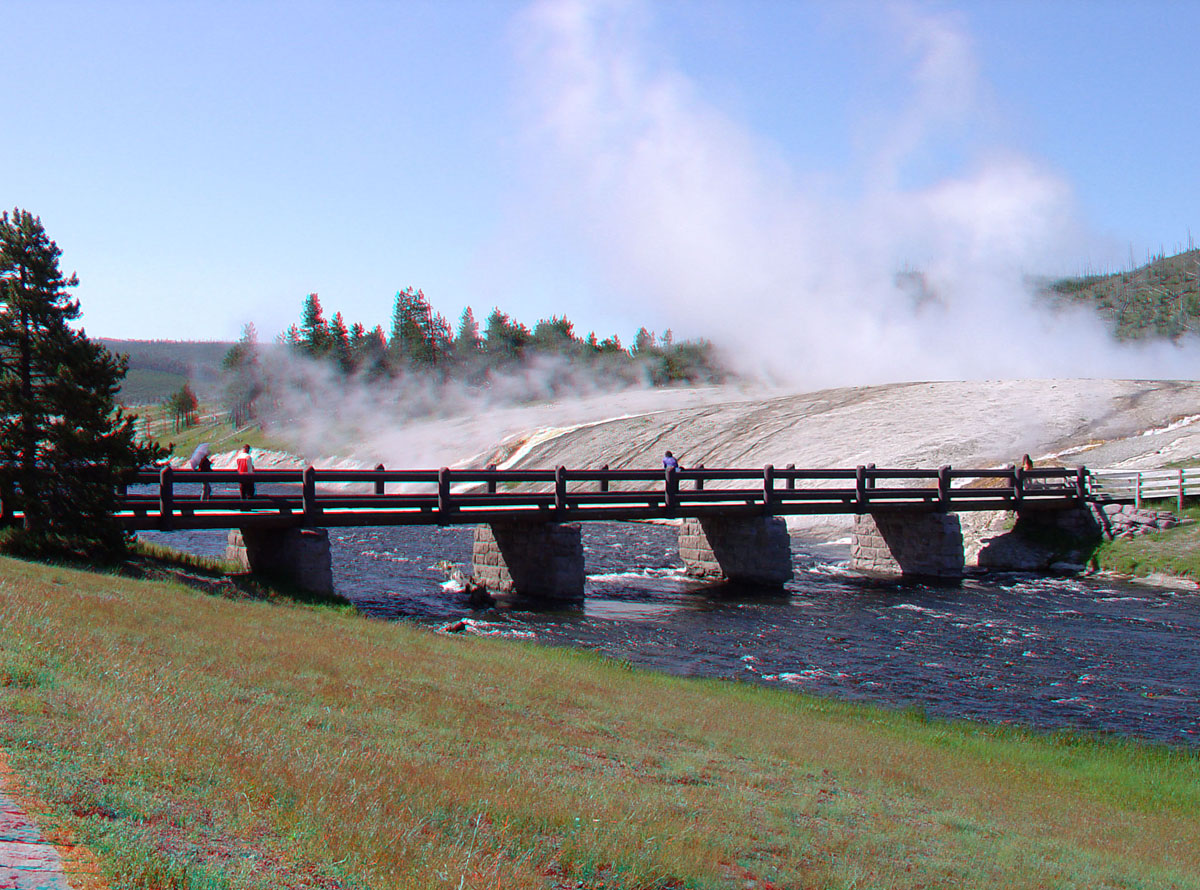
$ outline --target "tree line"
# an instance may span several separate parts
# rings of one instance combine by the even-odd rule
[[[575,333],[574,324],[564,315],[539,320],[532,329],[495,307],[481,327],[469,305],[462,311],[456,328],[431,306],[423,291],[409,287],[395,295],[390,328],[347,322],[340,310],[328,318],[317,293],[310,293],[303,301],[300,320],[287,328],[276,341],[290,353],[319,362],[341,375],[374,383],[408,377],[487,388],[499,376],[543,363],[550,365],[553,377],[551,390],[567,393],[580,375],[565,371],[581,371],[611,384],[620,385],[723,382],[727,375],[712,344],[707,340],[676,341],[670,329],[658,336],[643,327],[636,332],[632,346],[626,349],[616,335],[601,339],[593,332],[582,338]],[[226,406],[235,427],[256,419],[271,395],[277,372],[263,357],[253,325],[246,325],[241,340],[230,349],[223,360]]]
[[[616,335],[601,339],[593,332],[582,338],[575,333],[574,324],[564,315],[539,320],[532,329],[495,307],[481,327],[470,305],[464,309],[454,330],[443,314],[435,311],[422,291],[410,287],[396,293],[389,331],[379,324],[369,329],[361,323],[347,324],[340,310],[327,319],[317,293],[305,297],[299,322],[290,326],[280,339],[290,349],[316,359],[327,361],[344,373],[392,377],[408,373],[424,373],[484,383],[489,374],[545,356],[602,366],[607,374],[615,371],[632,380],[640,378],[654,384],[718,382],[726,377],[711,343],[704,340],[675,342],[670,329],[659,337],[642,326],[636,333],[632,346],[627,350]]]

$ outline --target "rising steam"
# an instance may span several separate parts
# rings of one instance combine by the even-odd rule
[[[587,245],[596,266],[613,270],[613,292],[634,306],[657,305],[686,335],[711,337],[747,370],[758,370],[806,387],[901,380],[1065,376],[1178,376],[1193,373],[1195,352],[1168,346],[1117,347],[1094,312],[1053,312],[1033,301],[1028,276],[1071,268],[1084,252],[1085,236],[1070,186],[1041,163],[1000,146],[960,137],[984,122],[988,104],[968,36],[958,18],[903,4],[860,6],[862,31],[882,16],[908,64],[898,73],[907,84],[907,98],[878,132],[866,157],[832,178],[854,183],[841,193],[809,184],[829,180],[828,171],[797,170],[786,161],[786,147],[769,144],[704,100],[694,80],[656,55],[647,25],[654,10],[632,1],[545,0],[530,7],[520,26],[527,77],[529,148],[548,187],[554,220]],[[906,186],[906,170],[948,137],[963,140],[969,155],[959,174]]]
[[[608,293],[641,320],[650,306],[683,337],[709,337],[740,372],[805,389],[891,381],[1050,377],[1186,377],[1194,374],[1196,350],[1167,344],[1117,346],[1094,311],[1055,311],[1033,300],[1029,276],[1074,269],[1089,240],[1069,184],[1038,160],[967,135],[983,129],[991,111],[969,36],[959,19],[903,4],[857,6],[861,29],[885,28],[898,48],[896,77],[905,96],[882,125],[875,121],[867,149],[848,150],[845,170],[805,170],[789,160],[788,147],[769,143],[707,101],[695,81],[656,52],[650,29],[654,8],[625,0],[541,0],[527,9],[518,21],[523,71],[524,143],[532,166],[526,204],[542,203],[557,243],[565,238],[592,267],[611,270]],[[276,419],[310,456],[338,452],[397,466],[431,466],[504,457],[478,450],[515,432],[574,425],[616,415],[683,407],[715,397],[707,391],[632,392],[560,364],[538,364],[476,388],[408,379],[393,385],[353,386],[319,366],[301,363],[276,390]],[[910,172],[948,140],[955,140],[965,159],[953,173],[932,180]]]

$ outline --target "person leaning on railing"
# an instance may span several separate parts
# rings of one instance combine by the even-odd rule
[[[240,478],[240,494],[242,499],[254,498],[255,490],[252,474],[255,470],[251,455],[251,446],[246,443],[236,457],[236,468]]]

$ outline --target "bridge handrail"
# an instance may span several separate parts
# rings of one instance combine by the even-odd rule
[[[1132,501],[1139,509],[1145,500],[1175,500],[1179,511],[1183,510],[1185,498],[1200,496],[1200,468],[1179,468],[1143,470],[1103,468],[1089,471],[1090,483],[1089,489],[1096,500],[1123,501]]]
[[[311,468],[315,483],[437,483],[445,475],[454,483],[510,482],[515,483],[552,483],[561,475],[575,482],[662,482],[667,475],[660,469],[559,468],[550,469],[500,470],[496,469],[452,468],[417,470],[356,469],[352,470]],[[950,479],[1013,479],[1017,473],[1013,468],[962,469],[951,467],[937,468],[801,468],[769,466],[765,468],[692,468],[675,471],[672,476],[679,481],[723,481],[752,480],[761,484],[767,469],[775,482],[855,480],[860,474],[871,483],[885,480],[931,480],[943,475]],[[180,483],[227,481],[244,478],[234,469],[204,471],[170,468],[169,478]],[[263,469],[247,475],[257,483],[301,483],[306,470],[301,469]],[[1073,468],[1052,467],[1020,471],[1025,479],[1074,481],[1079,471]],[[159,484],[164,468],[145,468],[127,475],[127,484]],[[1121,476],[1151,478],[1151,473],[1132,471],[1100,471],[1089,474],[1111,488]],[[1200,471],[1196,471],[1191,481],[1200,487]],[[1163,471],[1175,478],[1177,471]]]

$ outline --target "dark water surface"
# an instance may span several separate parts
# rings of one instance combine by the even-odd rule
[[[462,592],[452,591],[437,563],[443,559],[469,570],[472,530],[468,527],[330,529],[337,590],[371,616],[437,625],[462,616],[473,619],[475,630],[586,648],[670,673],[741,679],[841,698],[923,708],[932,715],[1056,728],[1075,727],[1200,747],[1200,594],[1101,580],[1000,575],[947,587],[870,581],[845,571],[846,546],[793,544],[796,577],[782,594],[769,596],[688,581],[681,574],[674,526],[631,523],[583,523],[588,579],[584,606],[567,611],[473,610]],[[224,554],[225,532],[146,533],[145,537],[198,553]]]

